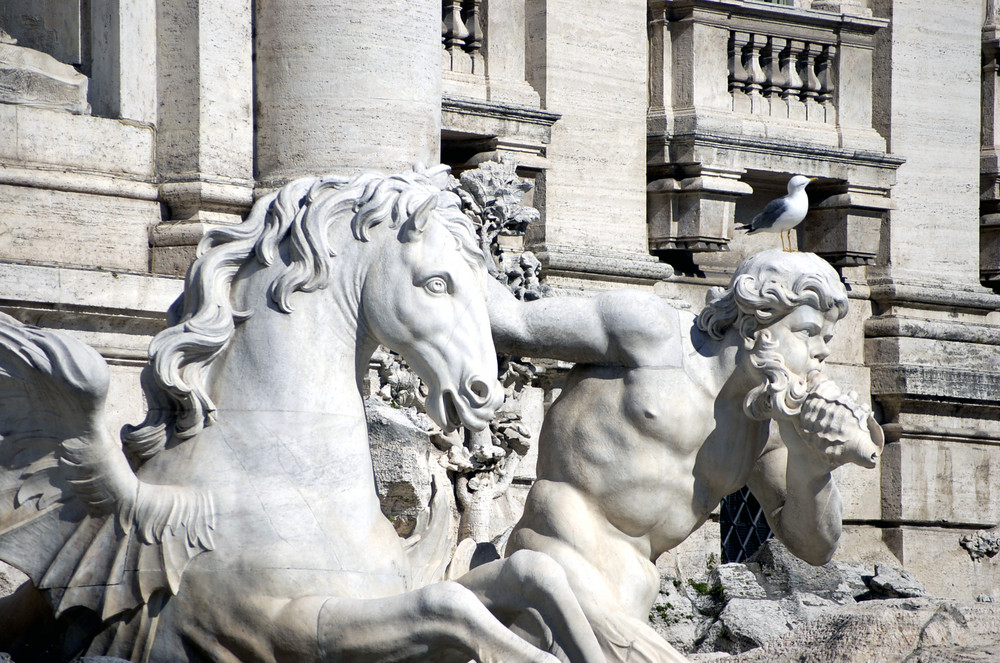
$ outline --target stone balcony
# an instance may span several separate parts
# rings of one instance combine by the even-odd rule
[[[770,198],[781,194],[789,175],[800,173],[819,178],[810,188],[812,218],[799,238],[800,248],[813,251],[840,265],[871,264],[876,257],[881,220],[892,204],[889,194],[900,160],[886,154],[885,142],[873,124],[873,58],[876,34],[888,21],[868,16],[740,0],[650,0],[650,102],[647,145],[649,242],[651,251],[665,255],[728,250],[734,223],[749,220]]]
[[[525,79],[526,14],[524,0],[442,0],[442,59],[443,81],[442,110],[442,160],[458,170],[504,154],[513,155],[527,175],[546,167],[546,146],[549,142],[551,126],[560,115],[542,110],[539,95]]]

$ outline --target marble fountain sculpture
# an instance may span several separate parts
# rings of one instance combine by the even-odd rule
[[[847,296],[834,270],[817,256],[767,251],[743,262],[728,289],[715,289],[697,317],[651,294],[625,290],[589,297],[549,297],[525,303],[488,276],[483,249],[442,167],[412,173],[298,180],[258,202],[245,223],[209,232],[164,331],[154,339],[143,383],[149,407],[146,421],[114,438],[103,423],[109,371],[98,353],[66,334],[26,326],[0,313],[0,558],[24,571],[57,616],[89,614],[62,653],[64,661],[82,652],[146,661],[534,662],[683,661],[646,620],[660,582],[653,562],[699,527],[725,495],[747,483],[764,506],[773,531],[797,555],[816,564],[828,560],[840,538],[841,503],[829,471],[846,461],[873,467],[884,439],[870,412],[821,373],[835,323],[847,312]],[[378,506],[359,382],[378,343],[400,352],[427,385],[427,412],[442,429],[484,429],[502,401],[495,351],[578,362],[542,427],[537,481],[502,558],[453,576],[449,513],[434,499],[428,520],[413,536],[401,540]],[[777,420],[782,441],[768,440],[769,420]]]
[[[696,316],[654,295],[630,290],[611,291],[592,298],[550,298],[528,303],[516,301],[501,288],[491,287],[489,302],[495,340],[500,351],[578,362],[558,399],[551,405],[541,429],[536,480],[527,497],[524,514],[508,540],[507,554],[533,550],[551,555],[564,569],[609,661],[662,663],[687,660],[649,627],[648,617],[661,583],[654,561],[701,526],[724,497],[747,484],[762,505],[773,533],[797,556],[818,566],[831,559],[841,532],[842,504],[830,471],[847,462],[874,468],[885,439],[870,410],[827,378],[822,371],[836,323],[848,312],[848,296],[835,270],[817,255],[773,250],[753,255],[739,266],[728,288],[713,288],[704,309]],[[781,439],[768,438],[770,420],[776,420]],[[534,624],[523,625],[545,639],[548,634]]]
[[[101,356],[69,335],[25,326],[3,315],[0,326],[0,558],[25,572],[59,615],[79,615],[84,608],[99,618],[79,621],[74,636],[80,651],[146,662],[211,661],[404,661],[557,662],[557,658],[520,638],[505,626],[528,610],[554,633],[547,647],[574,661],[603,662],[600,647],[560,567],[545,554],[527,551],[477,567],[453,581],[442,581],[450,551],[439,546],[451,514],[432,512],[427,528],[404,542],[379,509],[358,379],[378,343],[399,351],[429,387],[428,411],[442,429],[485,427],[502,399],[485,300],[486,270],[473,229],[454,194],[443,191],[446,168],[400,175],[298,180],[259,201],[244,224],[210,231],[187,277],[183,296],[169,312],[171,326],[154,338],[143,380],[150,409],[145,421],[117,438],[106,429],[104,411],[110,374]]]

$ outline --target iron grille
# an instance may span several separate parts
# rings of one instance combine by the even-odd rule
[[[723,563],[740,562],[753,554],[772,534],[764,514],[763,509],[746,486],[725,497],[721,503],[720,518],[721,542],[721,556]]]

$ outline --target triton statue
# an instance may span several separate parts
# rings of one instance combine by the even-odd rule
[[[495,340],[500,351],[579,362],[546,415],[539,441],[538,479],[528,495],[524,514],[508,541],[507,554],[531,549],[549,554],[563,566],[609,661],[661,663],[685,659],[651,629],[647,618],[660,586],[655,561],[701,526],[724,497],[747,484],[761,504],[774,534],[796,555],[816,565],[830,560],[840,537],[842,504],[830,471],[847,461],[873,468],[885,438],[869,412],[822,374],[835,324],[849,311],[846,292],[831,265],[814,255],[773,250],[754,255],[740,265],[728,288],[710,290],[707,306],[695,317],[654,295],[630,290],[611,291],[592,298],[550,298],[528,303],[516,301],[501,287],[491,287],[488,301]],[[777,421],[782,441],[768,440],[769,421]],[[545,640],[533,624],[523,626]]]

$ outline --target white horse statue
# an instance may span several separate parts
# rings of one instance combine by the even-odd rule
[[[486,273],[472,225],[461,211],[458,197],[439,186],[448,171],[419,169],[403,175],[298,180],[259,201],[243,225],[213,229],[204,239],[166,329],[154,338],[143,382],[150,411],[140,427],[126,427],[121,443],[105,429],[108,366],[96,352],[65,334],[22,325],[9,316],[0,317],[0,558],[24,571],[66,628],[44,660],[67,660],[81,653],[118,656],[138,662],[217,661],[351,661],[604,662],[598,644],[561,568],[543,553],[525,552],[475,568],[454,581],[442,581],[450,550],[440,550],[441,519],[433,517],[417,546],[401,540],[379,509],[359,382],[378,343],[399,351],[427,383],[429,415],[444,429],[485,427],[502,399],[484,296]],[[532,646],[505,626],[526,613],[542,621],[548,652]]]

